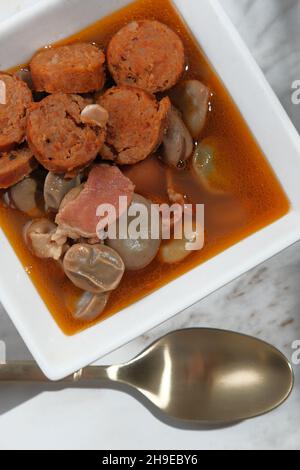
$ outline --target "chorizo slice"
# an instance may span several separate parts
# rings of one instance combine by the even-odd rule
[[[0,152],[0,189],[6,189],[16,184],[21,181],[33,171],[37,167],[37,163],[31,151],[27,146],[24,144],[16,149],[14,149],[8,152]]]
[[[78,171],[87,166],[95,159],[104,143],[106,133],[105,128],[93,123],[83,122],[81,114],[87,104],[86,100],[77,95],[57,93],[48,96],[40,102],[34,104],[30,109],[28,113],[27,128],[27,137],[28,143],[36,158],[46,169],[55,173],[69,173]]]
[[[8,151],[24,141],[26,132],[26,113],[33,101],[31,92],[26,83],[18,78],[7,73],[0,72],[0,85],[1,89],[0,106],[0,151]]]
[[[100,105],[107,110],[109,116],[106,141],[100,153],[105,160],[114,160],[121,165],[129,164],[130,165],[135,164],[145,159],[158,148],[161,143],[167,127],[168,115],[171,105],[169,98],[163,98],[159,103],[154,96],[138,88],[125,86],[109,89],[99,100]]]
[[[39,92],[56,93],[56,92],[71,93],[87,93],[100,90],[104,86],[105,80],[105,73],[104,69],[105,57],[104,53],[96,46],[88,43],[77,43],[75,44],[50,48],[39,52],[34,56],[30,64],[30,68],[35,91]]]
[[[179,80],[185,69],[185,53],[183,43],[177,34],[167,26],[157,21],[145,20],[132,22],[125,26],[113,37],[108,46],[107,55],[108,67],[114,79],[118,85],[127,85],[136,86],[152,93],[161,92],[169,89],[175,85]]]

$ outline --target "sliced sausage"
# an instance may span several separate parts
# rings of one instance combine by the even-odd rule
[[[99,48],[94,45],[86,43],[81,43],[46,49],[36,54],[33,58],[30,64],[30,69],[35,90],[40,92],[45,91],[49,93],[61,92],[66,93],[87,93],[101,90],[105,82],[105,74],[104,69],[105,55]]]
[[[18,144],[22,143],[25,139],[26,127],[26,111],[32,103],[32,94],[26,83],[15,76],[6,73],[0,72],[1,95],[0,106],[0,151],[8,151]]]
[[[33,105],[29,111],[28,115],[27,130],[27,137],[29,145],[37,159],[46,169],[55,173],[64,173],[76,171],[85,167],[93,161],[96,157],[104,143],[106,133],[104,128],[92,123],[84,123],[81,118],[81,114],[87,103],[83,98],[77,95],[70,95],[58,93],[48,96],[40,102]]]
[[[130,85],[139,87],[152,93],[161,92],[169,89],[177,83],[184,71],[185,67],[185,55],[183,43],[176,33],[172,31],[169,27],[157,21],[145,20],[131,22],[120,30],[112,39],[109,44],[107,53],[108,67],[114,79],[118,85]]]
[[[34,157],[32,152],[26,145],[22,145],[20,148],[12,150],[8,152],[0,152],[0,188],[3,189],[9,188],[22,180],[28,175],[37,167],[37,163]]]
[[[101,155],[105,159],[115,160],[119,164],[135,164],[143,160],[156,150],[161,143],[167,127],[167,118],[171,105],[169,98],[165,98],[158,102],[154,96],[140,89],[133,87],[123,86],[110,89],[99,99],[100,104],[108,111],[109,117],[107,132],[106,142],[101,151]]]

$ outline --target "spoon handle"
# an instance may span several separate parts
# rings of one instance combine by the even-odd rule
[[[13,362],[6,364],[0,364],[0,382],[16,382],[41,383],[50,382],[37,365],[33,362]],[[85,383],[104,379],[113,380],[109,375],[109,371],[110,367],[101,367],[92,366],[82,369],[72,375],[67,377],[58,383],[68,383],[70,384]]]

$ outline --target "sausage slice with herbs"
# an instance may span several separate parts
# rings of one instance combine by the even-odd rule
[[[87,105],[87,101],[82,96],[58,93],[50,95],[38,103],[34,104],[29,111],[28,115],[27,132],[27,138],[30,147],[38,161],[48,170],[55,173],[69,173],[78,171],[93,162],[103,145],[106,133],[105,126],[92,122],[83,121],[81,114]]]
[[[109,69],[114,79],[118,85],[127,85],[136,86],[152,93],[161,92],[169,89],[177,83],[184,71],[185,65],[185,53],[183,43],[177,34],[162,22],[147,20],[131,22],[120,30],[112,39],[108,47],[107,56]]]
[[[171,107],[169,98],[163,98],[159,103],[153,95],[135,87],[123,86],[110,89],[99,99],[100,105],[107,110],[109,116],[106,141],[101,151],[102,157],[107,160],[112,160],[121,165],[133,165],[145,159],[158,148],[161,143],[168,124],[168,113]]]
[[[37,163],[31,150],[24,144],[20,147],[9,152],[0,152],[0,189],[5,189],[10,187],[21,181],[33,171],[37,167]]]
[[[105,56],[103,52],[96,46],[88,43],[77,43],[74,44],[46,49],[39,52],[34,56],[30,64],[32,78],[35,90],[41,92],[54,93],[58,92],[69,93],[86,93],[98,91],[104,86],[105,80],[105,74],[104,70]]]
[[[25,140],[26,130],[26,115],[27,109],[32,105],[32,94],[26,83],[18,78],[7,73],[0,72],[0,151],[9,151]]]

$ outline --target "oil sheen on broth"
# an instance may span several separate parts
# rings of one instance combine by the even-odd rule
[[[214,194],[199,185],[191,174],[189,167],[180,171],[174,170],[176,189],[187,195],[191,202],[205,204],[205,245],[202,251],[193,253],[179,264],[167,265],[156,260],[141,272],[126,272],[120,286],[113,294],[105,312],[94,324],[104,319],[147,295],[241,240],[285,215],[289,209],[289,203],[279,183],[231,98],[170,2],[159,0],[140,0],[89,27],[64,41],[65,44],[81,41],[94,42],[106,48],[110,38],[125,24],[133,20],[142,19],[156,19],[168,25],[179,34],[184,43],[187,57],[187,71],[184,78],[196,78],[209,86],[212,91],[209,117],[202,137],[216,144],[221,157],[220,171],[230,187],[230,194]],[[41,296],[62,330],[67,334],[71,335],[93,324],[74,321],[70,312],[81,292],[67,280],[61,268],[54,261],[40,260],[33,256],[23,242],[22,231],[28,217],[15,210],[1,206],[0,211],[0,224]],[[159,163],[155,167],[154,182],[150,192],[140,182],[136,191],[157,201],[168,202],[165,183],[165,167]],[[132,169],[128,169],[129,178]],[[147,180],[152,176],[147,174]]]

